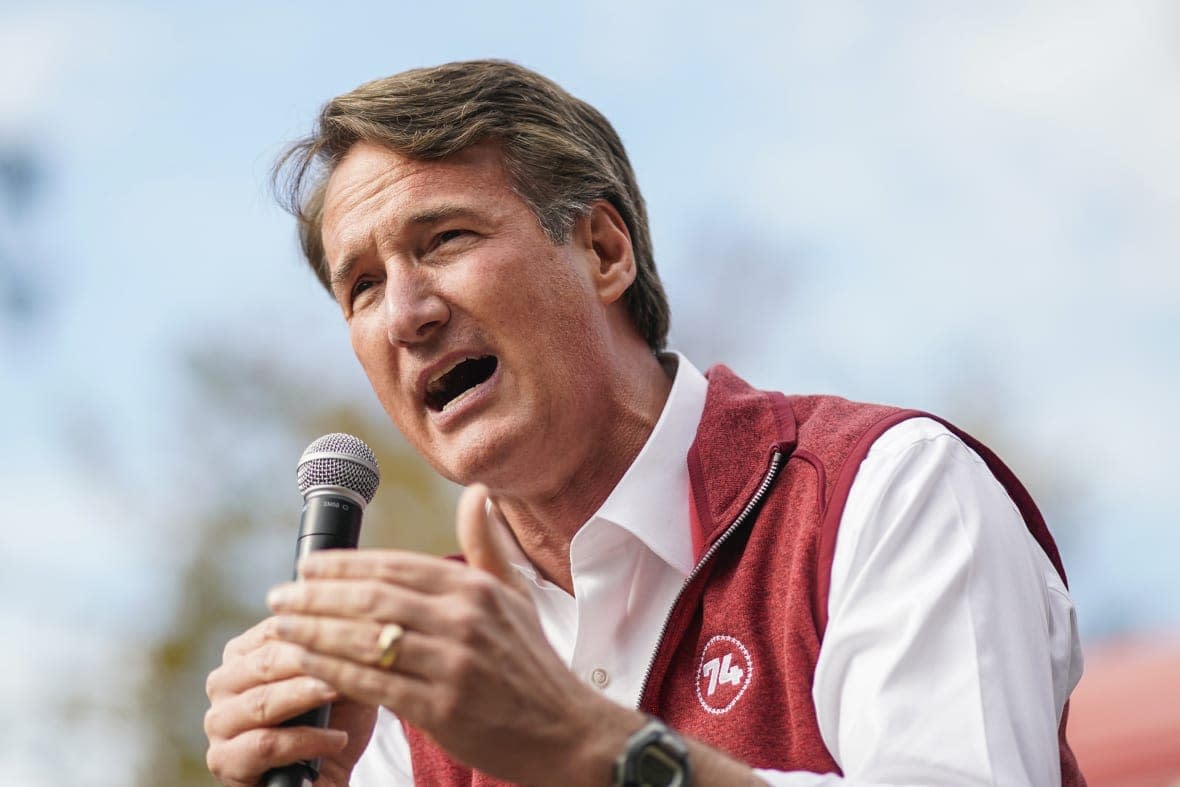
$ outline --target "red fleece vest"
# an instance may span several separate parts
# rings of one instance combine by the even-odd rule
[[[810,691],[827,617],[828,584],[838,525],[856,472],[873,441],[894,424],[925,413],[818,396],[792,397],[754,390],[722,365],[711,369],[705,409],[687,460],[692,490],[694,543],[701,559],[671,611],[640,699],[640,709],[756,768],[840,773],[821,737]],[[416,782],[423,785],[497,785],[501,782],[456,763],[421,732],[406,724]],[[1029,529],[1065,580],[1059,554],[1042,518],[1024,487],[990,450],[938,418],[981,456],[1018,506]],[[1066,787],[1086,784],[1065,738],[1068,704],[1059,729],[1062,781]]]

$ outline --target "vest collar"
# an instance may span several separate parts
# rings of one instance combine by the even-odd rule
[[[784,461],[795,448],[797,437],[795,416],[785,396],[779,393],[761,391],[752,387],[723,365],[716,365],[707,372],[708,386],[704,411],[687,459],[691,487],[694,553],[698,559],[717,537],[732,523],[754,494],[765,476],[774,452],[782,453]]]

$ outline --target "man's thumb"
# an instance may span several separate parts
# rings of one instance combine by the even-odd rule
[[[505,541],[509,536],[500,524],[488,515],[488,488],[481,484],[474,484],[465,488],[458,501],[456,526],[459,544],[468,565],[486,571],[509,585],[521,588],[520,576],[509,562]]]

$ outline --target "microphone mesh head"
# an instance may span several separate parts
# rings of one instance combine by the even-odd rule
[[[333,486],[346,488],[361,496],[367,505],[374,498],[380,479],[379,468],[375,457],[369,446],[357,437],[342,433],[331,433],[318,438],[309,445],[299,460],[297,471],[298,484],[301,493],[306,498],[309,492],[318,487]]]

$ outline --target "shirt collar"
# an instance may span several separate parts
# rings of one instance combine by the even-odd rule
[[[630,533],[669,565],[688,575],[693,568],[694,558],[690,526],[690,484],[686,459],[694,439],[705,405],[707,386],[706,378],[680,353],[672,353],[676,360],[676,372],[666,403],[649,438],[624,475],[587,525],[593,524],[595,519],[605,520]]]
[[[660,416],[650,436],[624,475],[598,510],[574,536],[570,554],[575,552],[574,542],[595,552],[590,542],[603,541],[601,523],[606,522],[629,533],[666,563],[686,576],[692,571],[695,559],[691,533],[690,490],[687,457],[704,410],[708,383],[703,374],[679,352],[664,354],[662,360],[674,359],[676,368],[672,386]],[[509,560],[528,581],[539,586],[547,585],[513,539],[507,539],[511,542]]]

